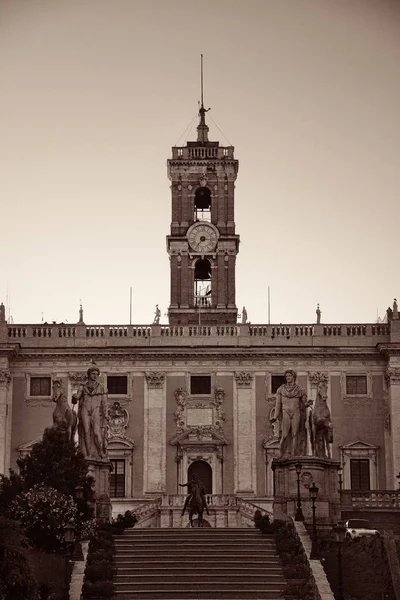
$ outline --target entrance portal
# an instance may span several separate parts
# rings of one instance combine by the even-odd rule
[[[188,482],[192,478],[195,473],[204,485],[206,494],[212,494],[212,469],[210,465],[206,462],[202,460],[198,460],[191,463],[188,469]]]

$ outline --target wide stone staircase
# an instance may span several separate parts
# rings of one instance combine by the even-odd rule
[[[116,581],[116,600],[216,600],[225,599],[280,600],[285,584],[275,546],[272,536],[262,535],[257,529],[224,528],[214,529],[210,528],[174,529],[149,528],[127,530],[121,535],[115,537],[117,574]]]

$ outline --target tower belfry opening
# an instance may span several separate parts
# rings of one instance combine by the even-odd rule
[[[220,146],[219,141],[209,141],[209,129],[206,123],[206,114],[210,109],[204,108],[203,93],[203,57],[201,57],[201,99],[196,141],[188,141],[186,146],[172,148],[172,157],[168,161],[168,175],[171,182],[171,224],[170,233],[167,237],[167,249],[170,257],[171,297],[168,314],[170,324],[198,324],[198,308],[201,307],[201,320],[203,324],[232,324],[237,322],[237,312],[235,292],[235,277],[236,259],[239,249],[239,237],[235,231],[234,213],[235,203],[234,199],[235,183],[238,171],[238,161],[234,157],[234,146]]]
[[[211,190],[207,187],[201,187],[196,190],[194,200],[194,221],[211,221]]]

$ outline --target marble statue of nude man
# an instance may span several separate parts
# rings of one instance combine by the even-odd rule
[[[280,457],[297,456],[305,455],[307,443],[306,417],[307,407],[312,405],[312,401],[307,400],[306,392],[296,383],[296,374],[292,369],[285,372],[286,383],[280,386],[277,391],[276,397],[275,420],[279,420],[281,424],[280,451]]]
[[[79,402],[78,414],[79,418],[78,428],[79,440],[79,445],[85,457],[93,459],[103,459],[107,457],[107,429],[108,415],[107,392],[103,384],[98,381],[100,370],[95,364],[88,369],[87,374],[88,380],[86,384],[82,386],[77,393],[72,396],[72,403],[75,404]]]

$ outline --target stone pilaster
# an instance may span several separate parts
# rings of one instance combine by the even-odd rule
[[[145,374],[147,384],[144,397],[144,493],[153,495],[165,493],[166,487],[166,411],[165,380],[165,374],[158,372],[150,372]]]
[[[235,482],[235,492],[243,495],[255,494],[256,490],[256,449],[255,410],[255,392],[253,374],[245,372],[235,372],[236,387],[236,391],[234,403],[234,452],[235,460],[234,464]]]
[[[7,367],[7,363],[0,365],[0,473],[5,475],[8,470],[7,458],[9,442],[7,432],[8,434],[8,396],[10,392],[11,379],[11,375]]]
[[[394,489],[396,486],[396,476],[400,471],[400,364],[395,366],[389,366],[385,374],[385,378],[388,389],[388,404],[391,408],[390,421],[390,426],[392,441],[393,463],[393,481],[387,483]]]

